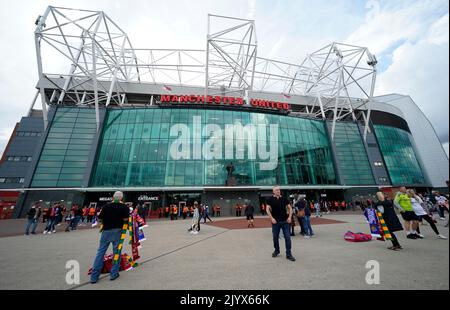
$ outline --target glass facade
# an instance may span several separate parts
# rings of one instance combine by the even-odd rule
[[[115,186],[130,187],[153,186],[224,186],[227,178],[227,166],[232,161],[234,168],[233,175],[238,185],[336,184],[336,180],[330,148],[324,122],[280,115],[215,109],[136,108],[108,110],[95,165],[91,179],[91,186],[102,187]],[[236,126],[234,133],[229,131],[227,126]],[[276,161],[276,165],[267,164]]]
[[[375,132],[389,175],[391,179],[392,185],[403,185],[426,184],[426,182],[418,160],[415,155],[412,138],[411,134],[404,130],[384,125],[374,125]]]
[[[336,149],[336,155],[343,183],[346,185],[373,185],[375,182],[367,155],[357,123],[340,122],[336,123],[334,140]]]
[[[56,113],[52,122],[50,130],[42,151],[31,185],[33,187],[81,187],[89,155],[96,132],[96,127],[95,112],[91,109],[61,107],[57,109]]]

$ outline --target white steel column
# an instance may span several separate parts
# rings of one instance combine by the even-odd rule
[[[341,67],[339,71],[338,83],[338,87],[336,96],[334,109],[333,114],[332,130],[331,135],[331,139],[334,141],[335,128],[337,119],[337,113],[340,96],[341,86],[342,83],[343,67],[340,61],[341,60],[338,60]]]
[[[32,101],[27,115],[29,117],[31,116],[33,107],[34,107],[35,103],[40,92],[40,91],[41,90],[37,89]]]
[[[39,80],[39,84],[44,82],[40,80],[43,79],[42,64],[40,46],[40,39],[39,41],[40,34],[36,33],[35,36],[35,43],[37,59],[38,70]],[[45,89],[40,84],[39,89],[41,97],[42,109],[44,125],[44,130],[46,130],[48,126],[47,109],[47,105],[45,97]]]
[[[206,101],[206,98],[208,94],[209,80],[209,75],[208,77],[209,71],[209,67],[208,69],[209,63],[209,50],[210,30],[210,14],[208,14],[207,19],[207,26],[206,49],[206,53],[205,72],[205,96],[204,100]]]
[[[64,99],[64,97],[71,81],[74,73],[76,69],[80,56],[82,53],[82,49],[84,48],[84,44],[85,32],[83,29],[81,40],[81,42],[76,55],[72,62],[70,70],[58,100],[58,104],[62,103]]]
[[[120,60],[124,55],[125,48],[125,44],[127,40],[127,38],[125,35],[121,48],[120,56],[117,58],[116,59],[115,67],[111,83],[107,98],[106,105],[107,106],[109,105],[117,78],[118,71],[120,66]]]
[[[99,131],[100,127],[99,107],[98,96],[98,85],[96,69],[96,44],[95,37],[101,22],[103,18],[103,13],[100,13],[97,22],[96,27],[92,35],[92,66],[92,76],[94,88],[94,99],[95,107],[96,121],[97,131]]]
[[[373,70],[372,83],[370,92],[370,96],[369,100],[367,104],[367,118],[365,124],[363,137],[365,142],[367,138],[367,134],[370,130],[370,126],[371,106],[371,101],[374,95],[374,91],[376,79],[377,72],[376,65],[377,64],[373,65]]]

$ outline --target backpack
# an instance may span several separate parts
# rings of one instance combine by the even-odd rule
[[[344,234],[344,238],[346,241],[353,242],[363,242],[370,241],[372,240],[372,236],[369,234],[365,234],[360,232],[356,233],[350,232],[352,231],[348,231]]]

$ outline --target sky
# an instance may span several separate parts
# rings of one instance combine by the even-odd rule
[[[204,49],[205,43],[207,13],[251,19],[255,19],[258,44],[258,56],[299,64],[306,55],[332,42],[343,42],[367,47],[378,59],[378,73],[375,95],[394,93],[410,95],[432,123],[448,156],[449,144],[449,5],[447,0],[305,0],[164,0],[92,0],[48,1],[32,0],[10,1],[0,0],[2,9],[0,13],[0,37],[2,41],[0,52],[0,142],[0,154],[2,154],[15,125],[28,111],[35,93],[35,87],[38,77],[34,41],[35,19],[43,13],[48,5],[63,7],[102,10],[128,34],[134,48],[159,48]]]

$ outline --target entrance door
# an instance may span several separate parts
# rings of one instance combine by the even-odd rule
[[[235,208],[236,204],[243,205],[241,206],[251,204],[256,208],[257,208],[259,201],[258,191],[207,191],[204,196],[203,201],[211,206],[218,205],[221,207],[221,216],[236,216]],[[242,209],[242,217],[244,214],[244,209]]]
[[[219,205],[221,208],[221,216],[236,216],[236,205],[238,205],[242,207],[251,203],[251,200],[242,198],[236,198],[234,199],[214,199],[212,205]],[[241,216],[244,214],[244,210],[245,209],[241,208],[242,212]]]
[[[154,201],[150,202],[146,202],[144,203],[144,207],[147,212],[148,209],[148,217],[151,218],[158,218],[159,216],[160,210],[160,201]]]

